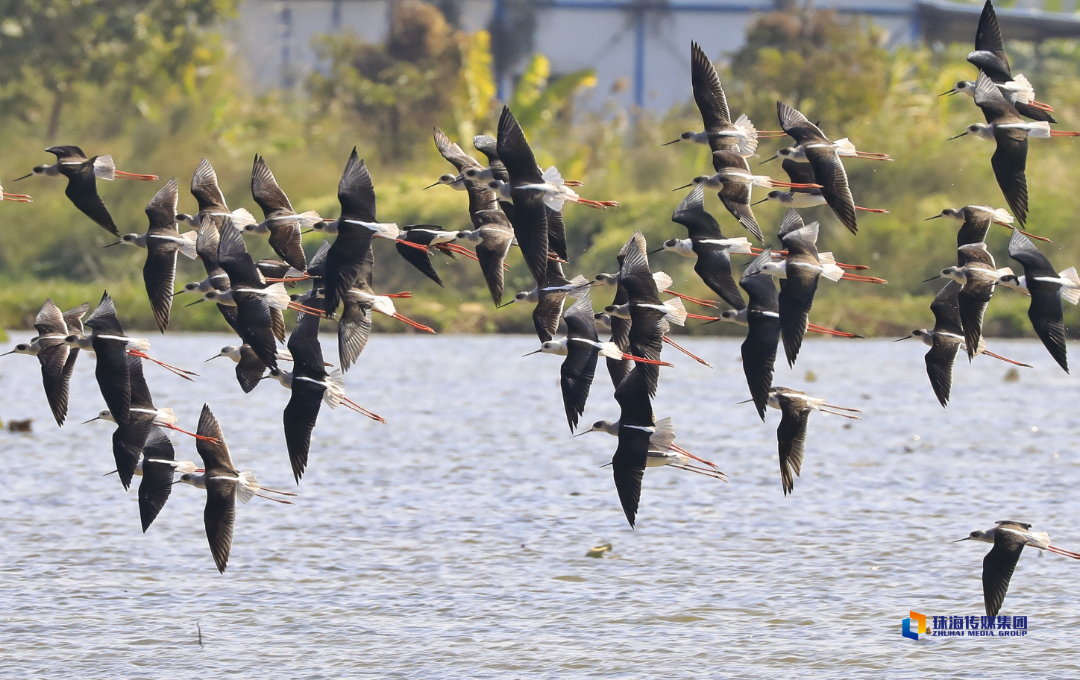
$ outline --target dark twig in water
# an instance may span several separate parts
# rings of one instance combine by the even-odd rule
[[[204,647],[201,634],[201,629],[200,622],[197,621],[198,641],[200,647]]]

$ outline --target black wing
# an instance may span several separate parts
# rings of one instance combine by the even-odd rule
[[[475,213],[473,218],[480,222],[481,242],[476,246],[475,250],[482,273],[488,286],[489,291],[496,306],[501,306],[504,287],[504,263],[514,237],[513,229],[506,215],[501,210],[488,210]]]
[[[1055,361],[1068,373],[1068,365],[1062,307],[1059,284],[1037,281],[1028,273],[1026,279],[1031,298],[1028,314],[1034,330]]]
[[[441,279],[432,264],[430,252],[407,246],[397,241],[395,248],[400,256],[420,272],[440,286],[444,285]],[[414,238],[410,238],[410,232],[407,231],[403,237],[403,240],[417,242]]]
[[[704,183],[696,183],[692,191],[681,202],[672,215],[671,220],[686,227],[691,239],[723,239],[719,225],[715,218],[704,209]]]
[[[791,158],[785,158],[782,162],[782,168],[788,176],[791,183],[806,184],[816,183],[815,173],[813,167],[810,163],[797,161]]]
[[[224,197],[219,187],[216,173],[207,159],[203,158],[198,165],[191,182],[190,191],[197,201],[201,212],[206,211],[227,212],[228,208]]]
[[[41,367],[43,386],[51,411],[58,426],[63,426],[68,408],[70,376],[74,366],[74,361],[71,355],[79,351],[75,349],[71,349],[60,338],[49,340],[39,340],[41,347],[37,357]]]
[[[225,219],[218,230],[218,245],[217,258],[219,266],[227,273],[232,286],[239,286],[262,287],[264,283],[263,278],[247,250],[240,230],[235,227],[229,219]]]
[[[237,311],[236,330],[245,343],[249,345],[264,365],[273,369],[277,368],[277,348],[270,308],[265,297],[254,293],[236,292],[234,296]]]
[[[235,367],[235,374],[238,382],[245,393],[249,393],[254,390],[262,379],[266,371],[266,367],[263,363],[247,344],[243,344],[240,349],[240,358]]]
[[[129,488],[145,444],[153,426],[153,414],[138,414],[132,416],[128,424],[117,427],[112,437],[114,460],[119,477],[125,489]]]
[[[264,217],[268,218],[279,213],[290,213],[294,212],[291,204],[286,194],[282,191],[270,169],[262,157],[256,155],[254,159],[251,182],[251,189],[253,198],[263,211]]]
[[[310,377],[320,380],[326,376],[322,351],[318,336],[320,318],[313,314],[305,314],[298,321],[291,335],[287,346],[294,362],[294,375]]]
[[[158,328],[162,333],[168,327],[174,293],[177,252],[179,248],[176,243],[169,241],[155,243],[148,238],[147,256],[143,269],[144,284]]]
[[[234,467],[228,447],[224,440],[224,436],[219,424],[207,405],[203,405],[197,429],[197,434],[210,439],[196,439],[196,449],[207,471],[235,472]]]
[[[808,324],[808,320],[818,285],[819,279],[819,270],[808,267],[799,266],[799,262],[811,262],[789,254],[786,269],[786,279],[780,279],[780,292],[778,297],[780,321],[785,352],[789,365],[793,367],[799,352]]]
[[[598,349],[593,343],[598,342],[598,338],[590,295],[588,291],[563,314],[567,327],[567,355],[560,368],[561,384],[564,406],[571,432],[576,428],[580,416],[584,410],[595,374],[598,357]]]
[[[991,0],[987,0],[982,11],[975,38],[975,50],[989,52],[1002,62],[1006,71],[1010,70],[1008,58],[1004,49],[1003,40],[996,14]]]
[[[991,159],[991,163],[999,186],[1020,227],[1025,225],[1028,208],[1028,190],[1026,178],[1026,160],[1028,148],[1028,134],[1025,129],[995,128],[995,136],[997,147]]]
[[[299,271],[304,271],[308,265],[302,244],[302,231],[299,221],[289,220],[278,220],[270,224],[269,244],[278,255],[291,266]]]
[[[96,157],[87,161],[75,172],[68,174],[68,184],[65,190],[66,195],[76,207],[100,226],[114,235],[119,236],[118,230],[107,208],[97,192],[96,181],[93,166]]]
[[[352,296],[347,296],[344,301],[343,310],[338,325],[338,342],[339,360],[342,371],[347,371],[355,362],[364,349],[369,338],[372,326],[372,302]]]
[[[951,394],[952,374],[955,361],[961,342],[958,338],[953,337],[936,332],[932,337],[932,345],[924,357],[928,377],[939,402],[943,407],[947,407]]]
[[[216,565],[220,573],[224,573],[230,555],[234,524],[237,481],[222,476],[208,476],[206,485],[207,499],[204,511],[204,524],[209,545]]]
[[[285,436],[290,460],[295,479],[298,484],[307,465],[311,434],[315,426],[323,398],[323,394],[326,388],[322,385],[294,378],[292,385],[292,395],[284,411],[283,418]]]
[[[650,432],[624,426],[623,424],[618,431],[619,443],[612,460],[613,477],[624,513],[631,527],[635,526],[637,512],[639,505],[642,482],[648,455]]]
[[[1013,572],[1024,547],[1023,538],[1016,533],[998,528],[995,532],[994,546],[984,558],[982,577],[985,609],[987,616],[993,617],[997,615],[1004,601]]]
[[[126,340],[108,340],[94,336],[93,345],[96,355],[95,375],[103,398],[116,423],[122,426],[129,422],[131,402],[131,388],[126,349]]]
[[[740,284],[750,297],[747,313],[748,333],[741,347],[744,374],[756,408],[763,421],[773,376],[777,347],[781,336],[778,295],[772,276],[765,274],[756,274],[741,278]]]
[[[158,515],[170,496],[174,477],[174,467],[166,461],[173,461],[175,457],[172,443],[160,428],[153,427],[150,435],[147,439],[143,451],[142,480],[139,485],[138,496],[141,524],[144,534]]]
[[[695,41],[691,43],[691,70],[694,98],[703,120],[705,130],[710,131],[719,129],[730,125],[730,116],[727,99],[716,71],[708,57],[702,49]]]
[[[972,275],[970,267],[967,282],[962,287],[958,294],[958,306],[968,354],[970,360],[978,353],[980,341],[982,336],[982,328],[985,311],[993,295],[996,283],[987,275]]]
[[[822,131],[808,120],[801,112],[783,103],[778,101],[777,106],[778,119],[783,130],[801,145],[814,142],[829,141]]]
[[[340,180],[338,190],[338,198],[341,205],[341,218],[366,222],[376,222],[376,198],[372,179],[364,161],[359,159],[355,146]]]
[[[794,476],[799,476],[804,456],[804,450],[811,408],[801,408],[801,402],[790,399],[781,394],[778,398],[782,409],[782,418],[777,430],[780,469],[782,480],[782,484],[785,496],[793,491],[793,482]]]
[[[816,148],[807,148],[806,154],[810,164],[813,168],[817,184],[823,185],[821,191],[828,205],[844,225],[853,233],[858,233],[856,213],[845,169],[841,160],[834,149]]]

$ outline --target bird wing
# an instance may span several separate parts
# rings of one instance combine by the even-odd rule
[[[982,211],[964,210],[965,219],[957,233],[957,247],[984,242],[992,221],[991,216],[987,213]]]
[[[292,267],[302,272],[307,269],[307,262],[302,243],[302,232],[300,222],[292,220],[277,220],[269,225],[269,244],[278,255]]]
[[[89,303],[85,302],[77,307],[63,313],[63,318],[69,333],[73,333],[82,334],[84,331],[82,319],[86,314],[89,309]]]
[[[985,609],[987,616],[997,616],[1007,592],[1010,580],[1025,544],[1022,536],[1015,532],[999,528],[994,531],[995,538],[993,547],[983,559],[983,570],[982,577]]]
[[[251,181],[251,190],[253,198],[263,211],[265,217],[270,217],[278,213],[290,213],[295,212],[288,198],[277,183],[275,178],[265,161],[261,156],[256,155],[253,166]]]
[[[336,312],[339,302],[347,296],[349,290],[354,286],[367,286],[367,278],[372,274],[374,263],[372,244],[372,232],[358,225],[341,223],[338,236],[331,245],[327,253],[324,279],[325,311],[331,315]]]
[[[961,289],[961,285],[951,279],[937,294],[930,306],[931,311],[935,317],[935,325],[933,329],[935,333],[942,332],[963,336],[963,327],[959,311],[958,294]]]
[[[958,293],[958,306],[969,358],[970,360],[977,354],[982,334],[982,327],[985,311],[993,295],[996,279],[988,275],[972,275],[970,268],[967,280]]]
[[[376,222],[376,199],[372,179],[364,161],[359,159],[355,146],[340,180],[338,190],[338,198],[341,205],[341,219],[348,219],[366,222]]]
[[[235,470],[228,447],[225,442],[223,433],[218,422],[211,411],[208,405],[204,404],[201,412],[197,430],[197,434],[210,439],[196,439],[196,450],[204,464],[203,466],[207,471],[214,470]]]
[[[119,236],[118,230],[107,208],[97,192],[96,179],[93,168],[94,158],[84,162],[77,172],[68,175],[68,184],[65,190],[65,194],[77,208],[99,225],[114,235]]]
[[[219,572],[224,573],[230,555],[235,515],[236,492],[238,483],[234,478],[208,475],[206,485],[207,498],[204,513],[204,525],[210,549]]]
[[[117,424],[126,425],[130,419],[131,389],[126,350],[126,342],[122,340],[108,340],[95,336],[93,340],[93,346],[96,354],[95,375],[103,398]]]
[[[705,131],[711,131],[730,126],[730,115],[727,100],[721,82],[715,69],[705,52],[695,41],[691,43],[691,73],[694,98],[703,120]]]
[[[1026,162],[1028,147],[1028,134],[1026,130],[1009,128],[995,128],[994,133],[997,145],[995,152],[991,159],[991,164],[1000,188],[1014,216],[1021,227],[1025,225],[1028,208],[1028,190],[1026,176]]]
[[[801,401],[792,399],[782,394],[778,394],[782,415],[781,421],[777,429],[779,459],[782,484],[785,496],[793,491],[793,476],[800,476],[809,419],[811,409],[803,407]]]
[[[143,269],[144,284],[159,330],[164,333],[168,326],[174,293],[177,253],[179,248],[177,244],[167,241],[160,245],[148,243],[147,256]]]
[[[465,153],[460,146],[450,140],[440,129],[436,127],[433,133],[434,141],[437,149],[444,159],[451,163],[460,173],[469,168],[483,169],[484,166],[475,159]]]
[[[34,327],[40,336],[51,335],[68,335],[68,328],[64,316],[60,309],[54,303],[51,298],[47,298],[34,320]]]
[[[549,342],[557,332],[563,309],[566,293],[562,292],[548,292],[541,290],[539,294],[539,300],[532,313],[534,328],[541,342]]]
[[[316,424],[326,388],[322,385],[303,380],[294,379],[292,385],[292,394],[283,414],[284,431],[291,465],[297,484],[302,477],[308,461],[311,434]]]
[[[1017,110],[1005,97],[1001,91],[985,72],[980,71],[976,81],[973,95],[975,103],[979,106],[983,113],[987,123],[995,124],[1023,122]]]
[[[951,392],[953,366],[961,343],[960,339],[944,335],[936,332],[932,337],[932,346],[926,353],[924,359],[929,380],[937,398],[943,407],[947,407]]]
[[[271,322],[271,328],[274,338],[279,342],[285,343],[285,324],[283,312],[277,308],[269,307],[269,311]]]
[[[624,513],[631,527],[635,527],[636,515],[639,505],[642,482],[647,461],[650,433],[646,431],[627,427],[623,423],[618,432],[619,443],[612,460],[613,477]]]
[[[808,257],[789,254],[787,261],[786,278],[780,281],[780,292],[778,297],[780,321],[785,352],[789,365],[793,367],[801,346],[808,324],[808,320],[819,281],[820,270],[809,267],[799,266],[800,261],[813,265],[817,264]]]
[[[191,180],[190,192],[197,200],[200,211],[213,211],[228,212],[227,204],[218,184],[218,180],[215,171],[207,159],[202,158]]]
[[[508,107],[504,107],[500,116],[496,149],[499,158],[507,170],[512,184],[540,184],[544,182],[539,166],[519,124]]]
[[[692,239],[722,239],[723,235],[716,219],[704,209],[704,183],[696,183],[691,191],[678,206],[672,215],[671,220],[686,227],[688,231],[688,236]]]
[[[307,270],[307,274],[313,277],[323,278],[325,274],[326,261],[331,244],[328,239],[324,239],[315,253],[308,262]]]
[[[51,340],[39,340],[41,347],[37,357],[41,367],[43,385],[50,408],[58,426],[63,426],[68,408],[70,375],[75,363],[71,358],[71,354],[79,350],[70,348],[61,338]]]
[[[372,301],[349,296],[343,301],[343,311],[338,322],[338,343],[339,359],[342,371],[347,371],[355,362],[364,349],[369,338],[372,326]]]
[[[548,250],[562,260],[569,260],[566,237],[565,224],[561,212],[546,208],[546,219],[548,227]]]
[[[481,215],[482,225],[477,227],[481,232],[481,241],[475,249],[479,264],[493,300],[497,306],[501,305],[504,286],[504,262],[514,239],[514,232],[505,214],[497,210],[476,212],[476,215]]]
[[[176,458],[173,445],[161,429],[155,426],[146,441],[143,450],[142,478],[138,491],[140,517],[144,534],[170,497],[174,476],[174,466],[157,461],[172,461]]]
[[[85,325],[98,333],[119,336],[123,336],[124,332],[121,324],[118,319],[113,299],[105,292],[99,304],[86,320]]]
[[[770,388],[772,384],[777,347],[781,337],[781,325],[777,317],[764,314],[758,310],[751,308],[748,312],[748,333],[741,346],[741,354],[744,373],[750,393],[760,417],[764,420]]]
[[[153,416],[149,414],[138,414],[130,419],[129,423],[125,425],[119,425],[114,431],[112,438],[114,460],[119,477],[125,489],[129,488],[145,444],[153,426]]]
[[[440,286],[444,285],[441,279],[432,264],[430,252],[407,246],[399,242],[394,245],[399,255],[420,272]],[[415,237],[412,231],[407,231],[402,239],[411,242],[417,242]]]
[[[565,413],[572,433],[577,426],[579,418],[584,411],[594,377],[599,354],[597,348],[593,345],[578,341],[573,337],[569,337],[567,349],[568,353],[560,368],[560,381]],[[594,338],[596,334],[594,323],[593,332]]]
[[[234,297],[237,311],[236,330],[245,343],[249,345],[263,363],[269,368],[277,368],[277,362],[276,358],[277,346],[270,309],[264,296],[252,293],[238,293]]]
[[[240,230],[235,227],[230,220],[226,218],[220,226],[217,259],[219,265],[228,275],[232,286],[245,286],[262,287],[264,281],[248,251],[242,237]]]
[[[856,213],[845,169],[841,160],[834,149],[821,147],[806,148],[806,155],[814,171],[816,183],[822,185],[822,194],[829,206],[844,225],[853,233],[858,233]]]
[[[782,162],[782,168],[789,177],[791,183],[806,184],[810,184],[815,183],[815,175],[813,166],[806,162],[797,161],[791,158],[785,158]]]
[[[236,363],[235,370],[235,374],[238,382],[245,393],[249,393],[256,388],[266,372],[266,367],[248,345],[242,345],[240,349],[240,360]]]
[[[224,218],[218,218],[207,216],[201,220],[196,240],[196,253],[202,261],[208,276],[212,276],[221,269],[218,262],[219,234],[220,224],[224,222]]]
[[[828,142],[829,140],[819,128],[808,120],[801,112],[783,103],[778,101],[777,106],[778,119],[783,130],[799,144],[805,144],[813,142]]]
[[[1026,278],[1029,285],[1035,277],[1057,277],[1056,271],[1046,256],[1042,254],[1029,238],[1017,230],[1013,230],[1009,244],[1009,256],[1023,265]]]
[[[313,314],[304,314],[298,321],[289,339],[287,347],[294,361],[294,374],[320,379],[326,375],[323,356],[318,336],[320,318]]]
[[[980,17],[975,39],[975,50],[986,51],[993,54],[1002,61],[1006,69],[1010,68],[1008,58],[1003,45],[1003,40],[1000,28],[992,2],[988,0],[985,4]]]
[[[743,309],[746,305],[731,272],[731,262],[728,248],[713,244],[703,244],[699,243],[694,245],[698,255],[694,270],[706,285],[724,301],[735,309]]]
[[[140,357],[128,354],[126,358],[128,370],[131,400],[131,405],[133,408],[154,409],[152,396],[144,376],[142,359]]]
[[[751,193],[751,185],[739,183],[725,183],[718,193],[719,198],[728,210],[759,242],[763,242],[763,235],[750,205]]]
[[[655,422],[655,415],[652,407],[649,383],[650,378],[647,364],[634,363],[633,368],[615,391],[615,398],[620,407],[620,424],[625,425],[631,425],[647,427],[653,426]]]
[[[1066,344],[1062,305],[1060,295],[1060,284],[1034,280],[1030,274],[1026,274],[1027,286],[1031,296],[1028,314],[1033,329],[1056,362],[1068,373],[1068,368]]]
[[[624,246],[620,253],[622,258],[619,273],[619,280],[623,285],[627,293],[629,302],[633,304],[660,304],[659,291],[649,267],[646,242],[643,233],[638,230]]]
[[[149,220],[149,233],[177,234],[176,220],[178,197],[178,184],[174,176],[158,191],[145,208],[145,212]]]

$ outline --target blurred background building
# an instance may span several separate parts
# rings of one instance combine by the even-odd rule
[[[715,59],[742,46],[748,25],[760,14],[779,9],[790,11],[807,6],[806,0],[440,0],[434,2],[454,25],[466,31],[490,28],[499,98],[505,101],[531,53],[540,51],[550,59],[553,74],[569,73],[585,68],[594,68],[597,80],[593,107],[608,99],[622,106],[664,110],[689,98],[689,42],[696,38]],[[388,33],[395,0],[244,0],[234,27],[234,39],[255,83],[262,88],[281,87],[289,89],[302,83],[307,74],[321,66],[311,43],[315,35],[350,31],[368,42],[381,42]],[[863,17],[883,30],[887,44],[894,46],[914,41],[970,43],[982,2],[963,3],[944,0],[815,0],[809,6]],[[1018,0],[1000,2],[998,13],[1004,31],[1013,39],[1036,41],[1080,36],[1080,14],[1077,0]]]

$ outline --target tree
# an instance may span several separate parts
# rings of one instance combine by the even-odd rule
[[[53,139],[59,129],[63,107],[77,96],[77,85],[108,87],[118,97],[129,97],[136,89],[153,90],[158,82],[182,81],[190,73],[207,30],[235,13],[237,0],[0,0],[0,89],[0,106],[27,119],[48,110],[47,138]]]

